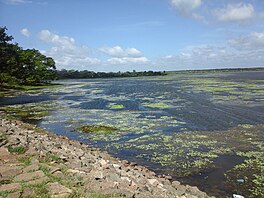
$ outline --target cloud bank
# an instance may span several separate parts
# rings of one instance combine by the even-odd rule
[[[123,49],[123,48],[119,46],[116,46],[112,47],[104,47],[100,49],[101,51],[110,56],[111,57],[107,59],[107,63],[110,64],[114,65],[123,64],[130,64],[147,63],[150,61],[145,57],[143,56],[142,52],[135,48],[129,48]]]
[[[209,22],[213,24],[217,22],[226,23],[232,22],[233,23],[244,23],[250,20],[256,20],[263,19],[264,14],[260,11],[257,11],[252,3],[239,2],[223,0],[216,0],[212,3],[208,0],[170,0],[172,6],[176,12],[185,17],[190,17],[197,20],[202,22],[209,23]]]
[[[228,5],[224,8],[214,10],[213,13],[216,16],[217,20],[225,22],[237,22],[235,21],[242,22],[251,19],[254,17],[254,9],[253,5],[249,4],[241,3],[237,3],[239,4],[226,4]]]
[[[76,44],[75,39],[71,37],[67,36],[62,36],[54,33],[48,30],[41,30],[38,35],[39,39],[50,46],[49,50],[42,50],[42,53],[55,59],[55,61],[59,69],[61,68],[72,69],[77,69],[84,70],[82,69],[93,70],[109,70],[113,69],[117,71],[119,65],[123,68],[120,70],[127,70],[128,66],[132,65],[136,67],[140,68],[139,65],[146,64],[150,62],[148,58],[144,57],[142,52],[135,48],[123,48],[117,45],[117,46],[112,47],[90,48],[84,45],[80,45]],[[24,33],[27,31],[23,31]]]
[[[206,45],[194,46],[182,50],[178,53],[161,57],[155,60],[150,60],[142,54],[145,54],[143,52],[133,47],[124,48],[118,45],[112,47],[90,48],[86,46],[76,44],[75,39],[71,37],[58,35],[48,30],[41,30],[38,35],[39,39],[50,46],[49,50],[46,51],[42,51],[45,55],[53,57],[59,69],[63,68],[70,69],[105,71],[125,71],[133,69],[140,70],[144,69],[169,70],[195,69],[214,68],[248,67],[251,66],[263,66],[264,60],[264,32],[254,32],[227,40],[221,46],[213,45]],[[27,35],[27,30],[25,27],[22,32]]]
[[[45,55],[53,57],[56,63],[59,67],[60,68],[73,68],[77,66],[80,67],[88,67],[92,65],[95,65],[100,64],[100,60],[94,57],[91,57],[91,51],[88,47],[84,46],[77,45],[72,37],[65,36],[61,36],[52,32],[48,30],[42,30],[39,34],[39,39],[46,43],[51,45],[51,48],[47,51],[42,51]]]
[[[228,40],[224,44],[220,46],[214,45],[208,45],[196,46],[192,47],[188,50],[184,50],[181,52],[173,55],[169,55],[165,56],[158,60],[158,64],[171,65],[175,70],[180,69],[202,69],[206,68],[210,69],[217,68],[229,68],[252,67],[264,67],[264,32],[252,32],[252,33],[238,37]]]
[[[244,36],[239,37],[237,38],[231,39],[228,41],[231,46],[239,50],[264,50],[264,32],[252,32],[251,34]]]

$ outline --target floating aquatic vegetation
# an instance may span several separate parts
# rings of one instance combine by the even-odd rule
[[[263,80],[254,80],[240,81],[238,82],[231,79],[233,78],[223,79],[221,73],[214,76],[212,75],[202,75],[204,74],[197,75],[193,75],[189,78],[183,78],[185,77],[180,78],[180,82],[184,82],[184,85],[180,86],[183,91],[188,92],[188,90],[200,93],[207,93],[211,95],[211,101],[218,103],[231,103],[244,104],[255,103],[254,98],[261,97],[263,98],[264,93]]]
[[[0,107],[0,110],[5,111],[9,118],[12,118],[21,120],[26,121],[35,122],[40,120],[49,114],[49,111],[53,109],[53,104],[49,102],[40,102],[38,103],[30,103],[26,104],[12,105],[4,106]]]
[[[108,126],[94,125],[86,125],[78,128],[76,128],[76,131],[88,133],[92,133],[105,134],[112,133],[118,131],[118,129],[113,127]]]
[[[124,105],[115,103],[110,103],[109,105],[108,103],[108,108],[113,109],[123,109],[126,107]]]
[[[143,106],[154,108],[163,109],[169,108],[171,107],[167,104],[160,102],[156,102],[158,103],[143,103]]]
[[[139,149],[142,151],[137,156],[138,158],[142,158],[151,162],[160,164],[163,168],[172,170],[178,177],[190,175],[203,171],[214,168],[214,160],[223,155],[229,155],[231,156],[236,155],[243,156],[240,152],[234,153],[235,151],[244,150],[250,150],[255,144],[256,139],[258,143],[261,139],[261,134],[258,133],[256,129],[260,128],[264,129],[264,126],[250,126],[246,124],[226,131],[211,132],[213,131],[203,132],[189,132],[164,135],[165,134],[160,133],[149,135],[145,135],[132,139],[123,143],[117,143],[113,145],[109,145],[109,148],[120,149],[128,148],[131,149]],[[258,154],[259,150],[257,153],[253,152],[246,154],[252,156]],[[261,166],[257,167],[261,169]]]
[[[245,180],[238,190],[247,197],[264,197],[264,157],[263,136],[264,136],[263,132],[263,128],[250,125],[241,125],[240,127],[244,129],[242,132],[244,134],[248,137],[251,137],[245,139],[245,143],[246,142],[251,145],[251,149],[242,149],[236,152],[237,156],[241,156],[246,158],[242,164],[238,164],[231,170],[226,173],[227,182],[230,186],[230,188],[236,188],[236,184],[234,182],[235,179],[242,178]],[[252,131],[256,131],[257,127],[258,134],[257,135],[261,137],[256,139],[256,134],[252,136]]]

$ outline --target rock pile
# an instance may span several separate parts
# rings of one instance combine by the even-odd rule
[[[185,186],[176,181],[171,181],[171,177],[157,177],[155,173],[142,166],[129,162],[125,160],[121,161],[112,157],[106,153],[90,147],[79,142],[70,140],[66,137],[50,134],[32,125],[26,124],[19,121],[10,121],[5,119],[1,119],[0,124],[0,197],[16,198],[17,197],[98,197],[98,195],[103,195],[113,197],[144,197],[148,198],[152,197],[185,198],[201,198],[208,197],[205,193],[200,191],[197,187]]]

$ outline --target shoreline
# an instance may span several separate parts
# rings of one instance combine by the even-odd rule
[[[1,118],[0,129],[0,193],[0,197],[6,197],[12,194],[18,197],[29,197],[24,195],[29,192],[30,197],[38,196],[40,184],[46,191],[46,197],[96,197],[97,194],[107,197],[156,197],[195,198],[210,197],[203,192],[196,187],[192,187],[188,185],[182,185],[177,181],[173,181],[170,176],[157,177],[155,173],[142,166],[136,164],[136,163],[118,159],[113,157],[106,152],[100,150],[63,136],[55,135],[33,125],[19,121],[9,120]],[[37,178],[33,177],[37,173]]]

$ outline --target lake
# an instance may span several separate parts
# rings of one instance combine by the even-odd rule
[[[186,184],[198,186],[200,190],[206,191],[210,195],[230,197],[233,193],[241,194],[247,197],[257,197],[262,194],[264,160],[263,152],[264,130],[264,72],[222,72],[211,73],[172,74],[167,76],[131,78],[70,80],[58,81],[64,85],[39,90],[13,93],[8,97],[0,99],[0,109],[7,112],[10,117],[33,123],[53,133],[66,136],[92,146],[100,148],[121,159],[126,159],[145,166],[159,174],[171,175],[174,179]],[[77,132],[84,126],[92,127],[96,126],[113,128],[114,130],[107,133],[103,131],[88,133]]]

